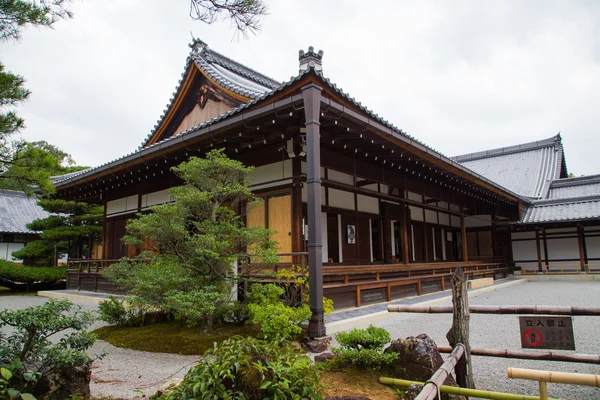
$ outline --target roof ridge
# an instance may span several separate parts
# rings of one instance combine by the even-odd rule
[[[282,84],[282,83],[245,65],[226,56],[212,49],[207,46],[198,55],[205,53],[212,57],[221,58],[221,60],[215,60],[218,64],[224,67],[234,67],[237,72],[254,81],[260,84],[264,84],[272,89],[274,89]],[[223,61],[231,65],[227,66],[223,65]]]
[[[549,138],[531,142],[510,146],[475,152],[449,157],[452,159],[460,163],[482,159],[489,158],[511,154],[522,152],[535,150],[548,147],[553,147],[558,143],[562,149],[562,145],[560,133]]]
[[[593,175],[568,178],[564,178],[553,180],[551,184],[551,188],[558,188],[563,187],[583,185],[593,183],[600,183],[600,174]]]
[[[600,194],[593,195],[588,195],[575,197],[557,198],[553,199],[533,200],[532,202],[532,206],[541,206],[550,205],[567,204],[580,203],[592,201],[596,201],[600,200]]]

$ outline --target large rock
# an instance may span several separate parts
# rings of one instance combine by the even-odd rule
[[[331,341],[331,337],[327,337],[315,338],[306,337],[301,340],[301,344],[304,349],[309,352],[316,353],[321,353],[325,351],[329,348]]]
[[[396,377],[409,380],[416,381],[425,382],[430,379],[437,370],[443,364],[443,360],[437,348],[436,344],[430,337],[425,334],[421,334],[415,337],[410,337],[393,341],[385,351],[399,353],[397,358],[392,365]],[[464,396],[442,395],[443,400],[464,400]],[[453,386],[458,386],[452,376],[449,376],[444,383],[444,385]],[[405,395],[405,399],[411,398]]]
[[[55,371],[45,374],[41,377],[32,394],[39,400],[62,400],[71,398],[74,394],[85,400],[90,399],[90,389],[91,369],[87,366],[81,367],[73,367]]]

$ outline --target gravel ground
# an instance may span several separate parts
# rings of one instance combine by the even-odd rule
[[[496,289],[470,297],[470,304],[491,305],[547,305],[600,306],[600,282],[541,281],[524,283]],[[529,395],[539,395],[538,383],[534,381],[507,379],[507,368],[512,367],[579,373],[598,374],[599,365],[545,361],[521,360],[473,356],[476,388]],[[470,327],[471,347],[520,350],[520,333],[517,315],[494,315],[472,314]],[[452,314],[401,314],[395,313],[372,324],[389,330],[393,338],[415,336],[421,333],[426,333],[440,345],[449,345],[445,337],[452,323]],[[573,317],[575,340],[577,353],[600,354],[600,344],[598,336],[600,329],[600,317]],[[600,399],[600,389],[589,387],[549,383],[548,388],[550,397],[565,399]],[[451,304],[450,299],[440,304]],[[360,323],[356,327],[363,327]]]
[[[190,367],[198,360],[198,356],[186,356],[170,354],[135,351],[116,347],[100,340],[87,352],[91,355],[106,353],[104,359],[95,361],[92,368],[91,387],[92,395],[96,397],[108,397],[116,399],[126,399],[141,398],[142,394],[147,397],[155,392],[166,381],[176,378],[182,378]],[[18,309],[45,303],[49,299],[35,296],[0,296],[0,309]],[[87,311],[96,309],[97,305],[86,303],[76,303]],[[100,321],[91,326],[92,330],[103,325]]]

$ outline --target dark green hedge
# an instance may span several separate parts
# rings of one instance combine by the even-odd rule
[[[39,282],[48,283],[52,283],[57,281],[66,279],[66,267],[32,267],[20,265],[4,260],[0,260],[0,281],[15,283],[34,283]]]

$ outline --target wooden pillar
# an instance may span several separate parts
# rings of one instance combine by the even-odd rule
[[[423,235],[424,256],[424,260],[426,263],[430,261],[430,252],[428,238],[428,229],[426,221],[426,213],[424,208],[422,209],[423,225],[423,232],[422,237]]]
[[[542,235],[544,248],[544,252],[545,268],[546,272],[548,271],[549,265],[548,248],[547,244],[547,240],[546,236],[545,229],[542,230]]]
[[[453,323],[451,328],[446,336],[451,347],[455,347],[459,343],[463,345],[465,350],[463,355],[456,365],[456,380],[458,385],[462,387],[474,389],[475,387],[471,362],[471,351],[469,341],[469,330],[470,316],[467,287],[467,279],[462,268],[458,267],[455,271],[452,280]]]
[[[467,236],[466,231],[465,220],[464,215],[460,215],[461,233],[462,243],[463,261],[465,262],[469,262],[468,253]]]
[[[580,224],[577,227],[578,249],[579,247],[580,268],[582,272],[586,271],[586,267],[587,261],[586,263],[585,248],[585,236],[583,228]]]
[[[292,159],[292,174],[293,178],[292,197],[291,202],[292,200],[292,252],[303,252],[302,239],[302,193],[301,170],[301,160],[298,156]],[[303,256],[296,256],[292,258],[294,265],[301,265]]]
[[[542,272],[541,254],[540,241],[539,232],[536,228],[535,234],[536,246],[537,260],[538,268],[538,272]]]
[[[322,237],[321,214],[322,210],[321,199],[321,188],[320,131],[320,108],[322,88],[314,84],[310,84],[302,88],[304,104],[307,148],[307,186],[308,196],[307,200],[308,208],[308,237],[309,281],[309,301],[312,314],[308,325],[308,336],[314,338],[322,337],[326,335],[324,320],[323,303]]]
[[[400,237],[401,245],[401,254],[403,263],[408,264],[410,263],[409,243],[408,216],[408,207],[403,204],[400,205],[401,210],[400,215],[400,231],[401,239]]]

